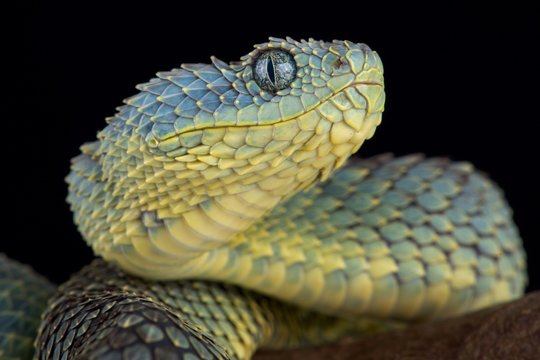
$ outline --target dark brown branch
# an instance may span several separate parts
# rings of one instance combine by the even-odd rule
[[[386,333],[319,347],[289,351],[271,351],[258,353],[255,358],[259,360],[286,359],[540,359],[540,292],[535,292],[513,302],[456,318],[411,326],[405,330]]]

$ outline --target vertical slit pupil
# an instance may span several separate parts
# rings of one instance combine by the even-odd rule
[[[275,78],[274,65],[271,57],[268,57],[267,60],[267,73],[272,84],[273,85],[275,86]]]

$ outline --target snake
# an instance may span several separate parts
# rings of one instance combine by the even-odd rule
[[[212,56],[209,64],[184,64],[135,87],[140,92],[126,99],[94,141],[82,145],[66,179],[69,190],[67,199],[82,237],[99,257],[57,288],[28,267],[4,256],[0,257],[0,356],[4,359],[250,359],[258,349],[284,349],[317,345],[408,326],[414,323],[459,315],[520,297],[527,282],[525,252],[503,192],[490,178],[467,162],[455,162],[445,158],[427,158],[421,154],[398,156],[384,154],[364,159],[350,157],[376,132],[385,106],[384,74],[380,56],[365,44],[335,40],[331,42],[272,38],[230,64]],[[418,93],[418,102],[410,105],[411,129],[414,111],[421,111],[423,97]]]

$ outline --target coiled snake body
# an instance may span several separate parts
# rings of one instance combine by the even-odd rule
[[[375,130],[381,119],[384,103],[383,67],[378,54],[364,45],[343,41],[326,42],[271,38],[237,62],[227,64],[213,57],[212,64],[186,64],[137,87],[141,92],[125,101],[95,142],[82,145],[82,154],[72,161],[68,199],[77,225],[86,241],[103,260],[94,261],[59,288],[43,316],[36,344],[38,359],[136,359],[250,358],[257,348],[284,348],[334,341],[346,335],[379,331],[413,321],[452,316],[520,296],[526,282],[524,253],[509,210],[498,188],[470,165],[414,155],[398,158],[389,155],[345,162]],[[6,324],[0,333],[4,356],[24,353],[33,334],[30,309],[44,307],[39,295],[21,305],[11,300],[36,292],[46,299],[53,290],[39,278],[4,257],[2,264]]]

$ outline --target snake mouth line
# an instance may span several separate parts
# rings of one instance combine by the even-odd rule
[[[346,87],[342,90],[339,91],[341,91],[352,86],[361,85],[371,85],[384,86],[384,84],[379,82],[373,82],[362,81],[358,82],[354,82],[348,86]]]
[[[247,128],[255,126],[271,126],[275,125],[279,123],[287,122],[295,119],[302,115],[319,107],[323,103],[339,93],[349,88],[354,87],[360,85],[364,85],[379,86],[384,87],[384,83],[364,81],[360,81],[358,82],[354,82],[346,86],[340,90],[336,92],[327,98],[321,101],[316,105],[306,110],[301,114],[287,118],[277,120],[271,123],[260,124],[256,123],[247,125],[225,125],[210,127],[203,127],[196,129],[192,129],[185,132],[180,133],[171,135],[160,139],[155,139],[159,142],[163,142],[172,138],[181,136],[185,136],[198,131],[202,131],[206,130],[228,128],[232,127],[237,128]]]

